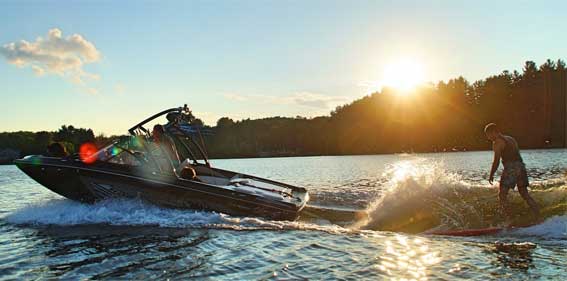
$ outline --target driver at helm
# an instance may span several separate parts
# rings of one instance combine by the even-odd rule
[[[179,164],[181,162],[173,141],[170,137],[165,134],[164,126],[158,124],[153,127],[152,135],[154,142],[157,147],[157,154],[160,154],[160,167],[163,171],[167,171],[174,168],[172,167],[177,167]]]
[[[165,133],[165,128],[161,125],[158,124],[154,126],[152,133],[155,144],[159,147],[159,151],[169,159],[164,159],[162,156],[159,162],[160,162],[160,168],[164,171],[176,171],[176,166],[179,171],[179,177],[186,179],[198,180],[196,173],[192,166],[187,160],[182,162],[177,151],[173,140]]]

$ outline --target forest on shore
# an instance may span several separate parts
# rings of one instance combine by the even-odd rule
[[[339,106],[328,115],[312,118],[296,117],[275,117],[234,121],[228,117],[220,118],[214,126],[203,126],[213,133],[204,137],[209,157],[216,158],[320,155],[379,154],[384,153],[460,151],[490,149],[490,144],[484,136],[483,126],[491,121],[497,123],[504,132],[515,137],[522,148],[554,148],[565,147],[566,137],[567,72],[565,62],[560,59],[555,61],[549,59],[539,66],[534,61],[527,61],[520,71],[506,71],[471,83],[462,77],[421,86],[408,94],[398,94],[395,89],[386,88],[345,105]],[[70,152],[75,152],[82,142],[93,142],[100,145],[110,142],[113,137],[98,136],[90,129],[63,126],[56,132],[0,132],[0,163],[11,163],[13,159],[30,154],[43,153],[50,142],[62,142]]]

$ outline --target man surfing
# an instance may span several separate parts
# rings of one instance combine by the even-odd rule
[[[512,217],[508,206],[507,196],[509,190],[518,187],[518,191],[522,197],[530,207],[537,221],[539,218],[539,208],[537,204],[529,194],[527,188],[529,184],[528,179],[527,172],[516,141],[513,137],[502,134],[496,124],[490,123],[484,129],[486,136],[493,144],[494,158],[489,178],[489,183],[493,185],[494,175],[498,168],[501,158],[504,168],[500,179],[499,194],[499,201],[501,209],[509,221]]]

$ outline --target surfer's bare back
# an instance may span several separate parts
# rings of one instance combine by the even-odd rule
[[[529,184],[526,168],[520,153],[518,145],[516,141],[513,137],[502,134],[496,124],[490,123],[484,129],[486,136],[493,144],[494,158],[491,169],[489,179],[491,185],[494,179],[494,175],[499,166],[501,158],[504,168],[500,179],[499,192],[499,201],[501,209],[507,218],[510,219],[511,215],[508,205],[507,197],[509,189],[513,189],[517,186],[521,196],[527,203],[531,209],[536,219],[539,219],[539,208],[537,204],[529,194],[527,188]]]

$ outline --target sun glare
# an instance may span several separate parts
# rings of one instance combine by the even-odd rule
[[[399,91],[399,93],[404,94],[408,93],[424,82],[424,72],[422,64],[416,61],[408,59],[404,59],[388,64],[384,69],[382,81],[382,87],[387,87],[392,88]]]

